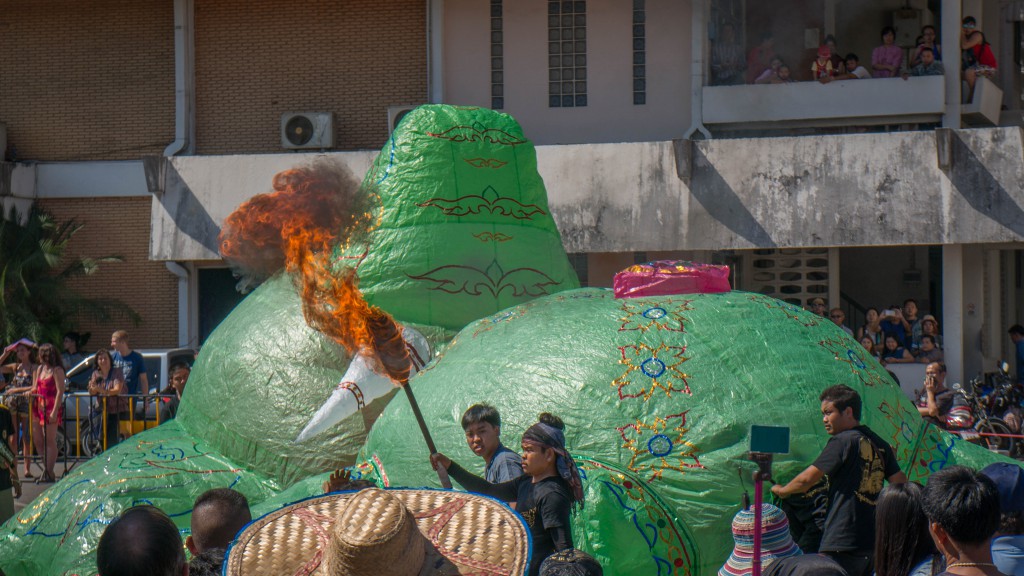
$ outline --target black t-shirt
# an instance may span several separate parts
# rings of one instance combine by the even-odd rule
[[[485,494],[507,502],[516,502],[516,511],[523,517],[530,529],[533,541],[533,552],[530,565],[530,576],[538,576],[541,563],[554,552],[573,547],[571,535],[570,517],[572,500],[569,488],[565,480],[557,476],[549,477],[534,483],[531,476],[524,475],[507,482],[492,484],[470,473],[453,462],[448,469],[449,475],[470,491]]]
[[[762,571],[765,576],[847,576],[847,574],[836,561],[827,556],[812,553],[796,556],[791,556],[774,562]]]
[[[867,427],[861,425],[833,436],[813,465],[827,476],[829,484],[828,499],[829,504],[820,551],[826,552],[862,550],[873,549],[875,532],[875,510],[877,499],[886,479],[900,471],[892,447]]]
[[[801,494],[795,494],[780,501],[780,507],[786,515],[789,522],[791,535],[804,554],[816,553],[820,545],[828,509],[828,483],[824,478],[805,493]]]
[[[12,417],[9,410],[6,406],[0,405],[0,443],[3,443],[0,447],[0,490],[10,490],[13,486],[9,470],[6,465],[8,457],[11,459],[11,466],[15,465],[13,458],[15,456],[11,452],[9,438],[15,434]]]

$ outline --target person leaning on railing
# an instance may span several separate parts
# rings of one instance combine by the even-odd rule
[[[88,386],[88,394],[100,397],[101,407],[106,413],[104,450],[117,443],[120,417],[121,413],[127,411],[129,403],[127,399],[117,397],[124,394],[126,388],[124,376],[120,368],[113,365],[113,361],[109,351],[101,348],[95,355],[96,368],[91,376]]]
[[[178,362],[171,366],[169,370],[171,384],[159,393],[168,397],[159,399],[159,421],[162,422],[175,418],[182,394],[190,374],[190,367],[185,362]]]

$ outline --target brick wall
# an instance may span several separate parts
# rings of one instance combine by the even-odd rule
[[[70,285],[82,295],[99,298],[117,298],[129,305],[142,316],[141,325],[133,326],[125,317],[103,322],[85,317],[76,319],[79,331],[93,333],[88,345],[90,351],[109,342],[110,333],[121,327],[129,331],[133,347],[144,348],[172,347],[177,345],[178,309],[177,277],[168,271],[164,263],[149,260],[151,197],[130,197],[125,198],[53,199],[40,200],[39,205],[59,221],[74,220],[85,225],[73,238],[67,250],[68,257],[119,255],[125,260],[120,263],[102,264],[98,273],[73,279]]]
[[[425,102],[427,93],[426,41],[426,6],[424,0],[304,0],[285,3],[271,0],[196,0],[195,18],[197,117],[197,154],[208,154],[280,152],[280,116],[287,111],[331,111],[336,117],[336,149],[380,149],[388,134],[386,107],[393,104],[417,104]]]
[[[174,69],[173,2],[169,0],[52,0],[44,2],[0,0],[0,122],[7,124],[9,146],[16,147],[19,160],[76,160],[133,159],[145,154],[160,153],[174,138]]]

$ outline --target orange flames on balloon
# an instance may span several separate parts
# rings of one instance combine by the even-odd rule
[[[274,192],[256,196],[244,203],[226,219],[220,237],[221,254],[243,278],[243,284],[265,280],[283,268],[292,274],[302,302],[303,314],[309,326],[333,339],[351,354],[362,353],[376,361],[377,369],[399,384],[406,384],[410,373],[411,359],[400,327],[389,314],[367,303],[358,288],[358,278],[354,269],[336,266],[332,256],[333,250],[342,238],[349,240],[367,231],[374,220],[366,200],[368,196],[345,168],[322,162],[308,167],[296,168],[278,173],[273,180]]]

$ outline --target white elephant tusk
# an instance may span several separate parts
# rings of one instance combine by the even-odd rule
[[[317,411],[294,441],[299,443],[319,435],[360,410],[367,404],[385,395],[393,389],[394,383],[388,378],[374,371],[371,363],[366,355],[359,353],[352,360],[347,371],[328,399]],[[425,337],[417,331],[408,327],[403,327],[403,338],[409,348],[413,366],[410,377],[421,369],[430,359],[430,347]]]

